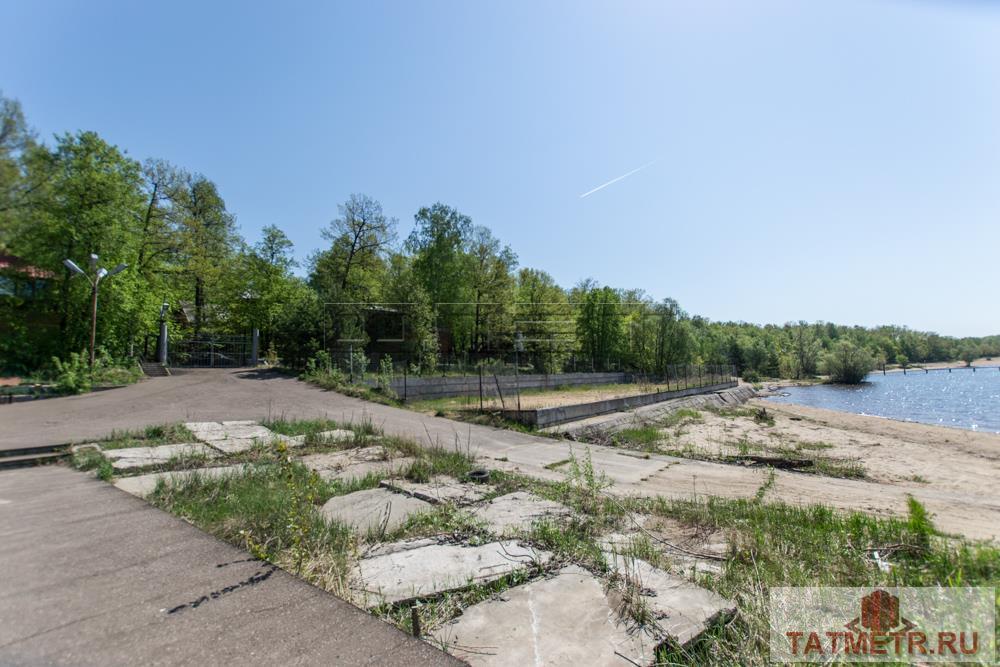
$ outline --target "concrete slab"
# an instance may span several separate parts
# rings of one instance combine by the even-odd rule
[[[474,508],[473,512],[476,517],[486,521],[491,531],[501,536],[520,530],[529,530],[534,523],[545,520],[560,520],[568,518],[571,514],[569,508],[553,501],[546,500],[527,492],[519,491],[496,498],[482,506]]]
[[[161,478],[167,484],[175,483],[197,476],[212,478],[217,478],[240,473],[246,470],[249,466],[245,464],[195,469],[191,470],[152,473],[128,477],[118,478],[113,482],[116,487],[128,493],[143,498],[153,492]]]
[[[346,524],[354,528],[358,533],[363,534],[373,531],[380,533],[392,531],[401,526],[411,515],[431,509],[431,504],[415,498],[396,493],[380,488],[376,488],[334,497],[327,501],[321,511],[325,518]]]
[[[317,433],[314,437],[316,440],[324,442],[340,442],[351,441],[356,437],[354,432],[348,429],[334,429]]]
[[[201,443],[188,443],[144,447],[103,450],[103,455],[110,460],[115,470],[129,470],[165,464],[175,459],[186,457],[197,457],[214,458],[219,456],[218,452]]]
[[[388,476],[406,469],[415,460],[410,457],[391,458],[396,452],[381,446],[377,446],[308,455],[302,458],[301,462],[327,480],[361,478],[373,473]]]
[[[494,490],[491,485],[460,482],[454,478],[443,475],[439,475],[432,478],[426,483],[419,483],[404,479],[398,479],[384,480],[381,484],[384,488],[415,497],[434,504],[447,503],[459,505],[467,505],[477,502]]]
[[[658,568],[643,560],[609,552],[604,553],[610,571],[620,576],[628,585],[637,587],[646,603],[657,618],[657,626],[650,629],[651,636],[661,642],[668,638],[683,646],[699,635],[714,621],[721,616],[729,615],[735,611],[735,604],[713,592],[690,582],[685,579]]]
[[[386,603],[395,603],[434,595],[464,588],[472,584],[490,582],[519,570],[546,564],[552,557],[551,553],[524,546],[513,540],[494,542],[478,546],[467,546],[459,544],[440,544],[424,539],[388,545],[359,561],[351,586],[357,604],[370,608]]]
[[[248,450],[253,447],[256,442],[270,442],[276,439],[284,439],[284,436],[279,436],[269,429],[251,420],[239,420],[237,421],[209,422],[190,422],[184,424],[198,439],[227,454],[239,453]]]
[[[383,666],[460,665],[458,661],[340,599],[203,532],[179,517],[174,517],[93,477],[58,464],[0,471],[0,561],[4,565],[0,595],[0,665],[71,665],[80,667],[115,665],[375,665]]]
[[[223,421],[222,425],[224,428],[226,438],[247,439],[255,439],[268,440],[272,438],[276,435],[273,431],[252,421]]]
[[[626,623],[622,622],[605,593],[603,582],[579,566],[567,566],[555,575],[507,590],[498,599],[480,603],[466,609],[458,619],[441,627],[434,635],[452,654],[472,665],[535,665],[558,666],[595,665],[613,667],[631,664],[649,664],[654,657],[649,643],[629,634]]]

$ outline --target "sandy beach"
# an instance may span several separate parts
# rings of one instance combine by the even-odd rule
[[[663,430],[669,434],[671,450],[686,452],[687,456],[713,458],[747,454],[786,457],[821,457],[834,464],[859,468],[867,484],[885,485],[886,491],[905,492],[927,499],[937,513],[955,516],[965,514],[969,506],[961,499],[973,497],[980,503],[1000,510],[1000,435],[860,415],[791,404],[779,404],[755,398],[747,407],[765,410],[773,420],[759,420],[747,415],[735,416],[703,411],[698,419],[686,419],[676,426]],[[849,481],[823,475],[797,475],[798,481],[792,485],[799,494],[807,487],[813,489],[819,502],[824,485],[838,486]],[[982,536],[990,534],[974,530]]]

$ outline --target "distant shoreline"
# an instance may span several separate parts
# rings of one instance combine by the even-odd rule
[[[964,361],[932,362],[920,364],[911,364],[906,369],[907,373],[920,371],[926,369],[930,370],[949,369],[990,368],[996,370],[1000,365],[1000,358],[981,358],[973,361],[971,367],[966,365]],[[890,365],[886,364],[885,374],[903,372],[903,368],[894,364]],[[879,368],[871,373],[882,373],[882,369]]]

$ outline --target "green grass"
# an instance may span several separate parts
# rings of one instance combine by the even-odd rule
[[[611,436],[608,444],[650,453],[673,453],[668,442],[684,434],[684,426],[702,422],[704,418],[700,411],[689,408],[680,408],[651,424],[645,424],[622,430]]]
[[[704,417],[699,410],[688,408],[681,408],[672,412],[658,422],[661,428],[672,428],[681,426],[692,423],[699,423],[704,421]]]
[[[706,406],[707,410],[719,416],[732,418],[743,417],[753,419],[756,423],[768,426],[774,426],[775,422],[773,414],[768,412],[763,408],[741,407],[720,407]]]
[[[290,420],[283,418],[264,420],[260,422],[261,425],[276,433],[289,436],[306,435],[310,435],[325,431],[335,430],[343,427],[333,420],[325,419],[299,420]]]
[[[86,471],[94,471],[98,478],[109,482],[114,476],[114,471],[111,462],[103,456],[99,451],[92,449],[83,449],[74,453],[70,459],[70,465],[77,470]]]
[[[995,546],[939,537],[919,502],[911,501],[908,519],[878,519],[859,512],[839,513],[821,506],[804,507],[750,500],[707,499],[698,501],[637,501],[643,509],[690,524],[725,530],[732,535],[729,554],[721,578],[706,577],[702,583],[736,602],[740,613],[729,623],[717,625],[686,649],[666,648],[659,657],[666,664],[726,665],[735,664],[767,664],[768,625],[767,592],[771,586],[921,586],[994,585],[1000,577],[1000,550]],[[886,555],[893,567],[886,573],[876,566],[871,555],[876,548]]]
[[[766,665],[768,653],[768,590],[775,586],[854,586],[993,585],[1000,580],[1000,548],[940,535],[923,506],[911,499],[907,518],[880,519],[861,512],[846,513],[819,506],[798,506],[764,500],[774,474],[752,499],[734,500],[707,497],[685,500],[610,496],[608,480],[595,470],[586,453],[563,462],[568,474],[562,481],[546,481],[494,470],[491,497],[522,490],[565,504],[576,512],[572,519],[540,522],[514,536],[555,554],[551,568],[577,562],[600,575],[608,572],[599,543],[601,536],[632,527],[629,515],[646,514],[668,517],[687,526],[726,534],[729,545],[719,576],[699,574],[697,582],[736,602],[738,614],[715,625],[687,648],[664,646],[658,656],[662,664],[730,665],[735,664]],[[374,475],[348,483],[323,481],[299,463],[287,461],[287,451],[274,447],[269,463],[221,478],[195,477],[168,486],[161,484],[150,498],[153,503],[336,594],[348,596],[347,576],[359,550],[359,539],[344,526],[324,521],[318,510],[329,497],[376,486],[381,477]],[[441,535],[475,544],[492,539],[469,510],[441,504],[413,517],[381,541]],[[379,442],[393,451],[418,458],[403,474],[420,482],[442,473],[461,480],[475,465],[468,448],[459,441],[428,449],[403,438],[381,437]],[[529,571],[420,602],[417,609],[423,630],[431,630],[461,613],[463,609],[538,576],[539,572]],[[627,551],[662,568],[669,565],[671,555],[647,536],[639,533]],[[385,605],[374,613],[410,632],[411,612],[409,605]],[[622,610],[636,623],[647,617],[649,609],[626,588],[621,588]],[[878,567],[871,556],[875,549],[893,565],[887,573]],[[286,428],[309,434],[320,426],[289,422]],[[101,465],[85,451],[77,457]],[[625,583],[615,580],[608,585],[623,587]]]
[[[348,528],[335,522],[326,522],[317,509],[330,497],[377,484],[377,479],[366,479],[351,485],[324,481],[298,462],[282,465],[261,466],[220,478],[195,475],[169,485],[161,482],[148,500],[154,505],[186,519],[213,535],[247,549],[256,556],[286,568],[335,592],[344,592],[348,573],[348,558],[354,547],[354,537]]]
[[[188,443],[197,442],[193,434],[181,423],[151,425],[143,429],[123,431],[113,431],[109,437],[98,442],[102,449],[114,449],[140,447],[149,447],[170,444]]]
[[[342,374],[316,372],[312,374],[306,373],[299,376],[301,380],[327,390],[335,391],[349,396],[387,405],[398,406],[402,405],[398,397],[384,394],[378,388],[369,386],[365,384],[352,384],[346,381]]]
[[[617,433],[617,438],[628,443],[638,445],[649,445],[654,444],[664,438],[658,427],[653,425],[625,429]]]

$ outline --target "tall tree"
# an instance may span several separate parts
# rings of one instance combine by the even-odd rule
[[[188,176],[178,195],[180,245],[184,272],[189,278],[194,300],[194,333],[200,333],[206,324],[206,308],[213,290],[219,286],[227,263],[234,255],[238,239],[233,216],[226,209],[225,203],[213,182],[200,175]]]
[[[595,370],[608,370],[618,365],[625,340],[624,321],[621,305],[621,295],[611,287],[587,289],[579,306],[577,318],[577,334],[579,343],[584,354],[591,360],[592,366]]]
[[[517,263],[517,257],[509,246],[502,246],[486,227],[476,226],[471,229],[468,251],[467,277],[474,307],[470,350],[480,354],[489,349],[496,349],[503,340],[510,342],[511,318],[513,303],[514,279],[512,273]]]
[[[560,371],[575,346],[575,334],[573,322],[573,312],[566,294],[546,272],[523,267],[517,275],[515,319],[518,333],[523,336],[526,360],[538,371],[552,373]]]
[[[380,299],[380,291],[385,279],[386,258],[396,237],[397,220],[385,216],[380,202],[365,195],[354,194],[339,209],[339,215],[322,234],[331,244],[328,249],[314,254],[310,259],[310,284],[318,293],[324,308],[332,341],[365,339],[366,317],[372,304]]]
[[[406,249],[414,256],[413,269],[414,275],[435,305],[438,322],[450,337],[444,352],[452,354],[471,338],[471,326],[470,297],[466,276],[467,265],[464,250],[472,231],[472,219],[455,209],[439,202],[419,210],[414,217],[416,225],[406,242]]]

